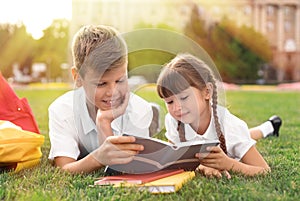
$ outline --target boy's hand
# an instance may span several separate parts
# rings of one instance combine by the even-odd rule
[[[97,112],[96,122],[100,124],[104,121],[111,122],[118,117],[124,114],[128,105],[128,104],[130,93],[131,92],[127,91],[121,104],[118,106],[109,110],[101,111],[99,108]]]
[[[100,147],[91,153],[91,154],[99,163],[103,165],[124,164],[128,163],[133,160],[133,158],[138,152],[143,150],[144,148],[143,146],[138,144],[134,144],[135,140],[136,139],[132,136],[109,136]]]
[[[114,135],[112,130],[111,127],[111,122],[116,118],[124,114],[128,104],[130,94],[131,93],[127,92],[124,97],[124,99],[122,103],[116,108],[112,108],[111,110],[102,111],[99,109],[98,108],[96,120],[96,124],[98,131],[98,137],[99,145],[102,145],[106,139],[107,137],[112,136]]]

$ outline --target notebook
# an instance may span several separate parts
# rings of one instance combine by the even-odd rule
[[[189,181],[196,176],[194,171],[185,171],[180,173],[179,173],[166,177],[153,181],[138,185],[136,184],[125,183],[121,184],[114,185],[114,187],[135,187],[139,189],[140,190],[146,190],[154,194],[163,193],[172,193],[176,192],[181,189],[184,184]]]
[[[111,176],[107,176],[97,179],[94,183],[94,185],[114,185],[124,183],[137,184],[141,184],[149,182],[160,179],[166,177],[176,174],[184,172],[184,170],[182,169],[174,169],[172,170],[163,170],[155,172],[142,174],[126,174]]]

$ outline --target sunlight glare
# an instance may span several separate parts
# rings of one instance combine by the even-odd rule
[[[43,30],[50,26],[54,19],[59,19],[64,18],[70,20],[72,15],[72,0],[25,0],[27,1],[21,0],[0,0],[0,23],[11,23],[13,24],[23,22],[26,27],[27,32],[32,35],[33,38],[38,39],[43,36]]]

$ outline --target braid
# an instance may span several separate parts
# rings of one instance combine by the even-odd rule
[[[186,142],[185,134],[184,125],[182,122],[178,121],[178,123],[177,130],[179,134],[180,142]]]
[[[225,138],[222,131],[221,130],[220,124],[218,119],[217,110],[217,91],[215,81],[213,81],[213,94],[212,98],[213,104],[212,104],[214,119],[215,126],[217,134],[219,138],[221,150],[222,149],[226,155],[227,153],[227,151]]]
[[[162,72],[161,72],[157,81],[157,92],[161,98],[166,98],[171,96],[175,94],[178,94],[190,87],[194,87],[201,91],[206,90],[207,85],[209,82],[213,84],[212,101],[212,106],[214,121],[216,132],[220,142],[220,146],[223,151],[227,154],[226,144],[224,135],[221,129],[217,112],[218,99],[216,81],[213,73],[208,65],[203,61],[192,55],[188,54],[178,54],[171,62],[167,64]],[[177,129],[181,143],[186,141],[184,129],[184,123],[179,121],[178,122]]]

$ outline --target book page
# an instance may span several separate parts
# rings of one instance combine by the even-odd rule
[[[164,169],[175,169],[194,170],[200,164],[199,159],[195,158],[195,154],[200,152],[203,153],[207,152],[206,148],[209,146],[213,146],[218,145],[219,141],[201,141],[185,142],[174,145],[170,143],[160,140],[152,138],[146,138],[136,137],[136,143],[144,145],[144,150],[140,152],[134,157],[133,161],[127,164],[122,164],[109,166],[106,170],[107,173],[117,173],[115,172],[130,173],[137,174],[155,172]]]

